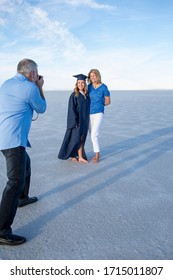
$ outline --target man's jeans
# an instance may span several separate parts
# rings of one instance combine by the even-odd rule
[[[11,226],[13,222],[17,209],[19,198],[24,198],[28,197],[30,181],[31,171],[30,163],[30,159],[24,147],[19,146],[15,148],[3,150],[1,151],[6,158],[7,176],[8,180],[5,188],[3,192],[2,197],[0,208],[0,235],[7,234],[12,232]]]

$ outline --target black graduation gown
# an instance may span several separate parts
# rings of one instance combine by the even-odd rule
[[[78,151],[82,143],[84,146],[88,131],[89,125],[89,118],[90,100],[88,96],[85,96],[79,92],[79,96],[75,96],[73,92],[70,96],[68,105],[67,124],[67,129],[65,133],[64,139],[61,146],[58,156],[59,159],[67,159],[71,157],[77,157],[78,155]],[[83,151],[83,158],[87,159],[84,148]]]

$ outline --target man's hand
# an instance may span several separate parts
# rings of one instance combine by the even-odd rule
[[[38,80],[37,78],[36,84],[40,92],[40,96],[44,99],[45,99],[42,88],[44,83],[44,81],[43,76],[39,75],[38,76]]]
[[[42,89],[44,82],[43,76],[39,75],[38,76],[38,80],[37,78],[36,84],[40,90],[41,89]]]

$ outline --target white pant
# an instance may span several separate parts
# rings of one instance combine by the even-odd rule
[[[99,132],[100,125],[103,117],[103,113],[97,113],[95,114],[90,114],[90,118],[89,131],[91,135],[91,140],[93,145],[93,149],[95,153],[98,152],[100,152],[99,144],[98,140]]]

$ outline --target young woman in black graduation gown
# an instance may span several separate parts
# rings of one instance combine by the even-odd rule
[[[58,156],[59,159],[65,160],[71,157],[73,161],[77,161],[87,163],[87,159],[84,147],[88,131],[89,125],[90,100],[87,91],[86,78],[88,77],[82,74],[73,76],[77,78],[77,80],[74,91],[70,96],[68,106],[67,123],[67,127],[64,138]]]

